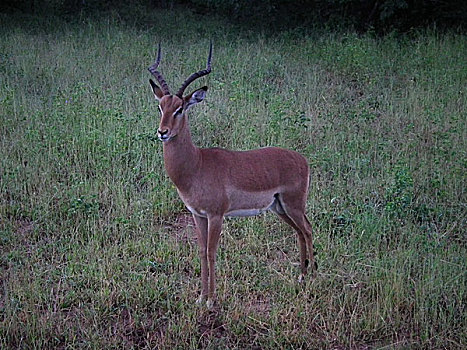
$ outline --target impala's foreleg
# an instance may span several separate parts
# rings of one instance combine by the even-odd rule
[[[215,267],[217,250],[221,232],[223,220],[223,216],[208,216],[208,226],[207,249],[207,258],[209,269],[209,286],[207,303],[207,307],[211,309],[214,304],[216,284],[215,277]]]
[[[197,238],[199,247],[200,260],[201,268],[201,292],[200,296],[196,302],[199,303],[203,303],[207,299],[208,293],[208,270],[207,249],[208,227],[208,219],[192,214],[196,225]]]

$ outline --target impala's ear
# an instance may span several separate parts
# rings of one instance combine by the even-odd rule
[[[163,96],[164,95],[161,89],[156,85],[152,79],[149,79],[150,84],[155,97],[159,102],[160,100]]]
[[[201,88],[196,90],[190,94],[185,97],[184,96],[185,105],[184,107],[185,111],[189,109],[192,106],[204,100],[208,88],[209,87],[205,86]]]

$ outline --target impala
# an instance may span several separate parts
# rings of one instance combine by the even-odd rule
[[[246,151],[235,151],[218,148],[201,149],[195,146],[192,141],[187,113],[192,106],[204,100],[208,87],[204,86],[184,96],[185,90],[194,80],[211,73],[212,43],[209,52],[206,69],[195,73],[188,77],[175,95],[171,94],[167,83],[157,68],[161,60],[160,43],[157,58],[149,70],[158,82],[160,87],[150,79],[150,84],[155,97],[158,101],[161,115],[158,131],[158,137],[163,143],[163,153],[166,172],[176,187],[180,197],[194,218],[200,252],[202,289],[197,304],[206,302],[208,309],[213,306],[215,299],[215,271],[216,255],[224,216],[252,216],[271,210],[297,232],[300,252],[301,281],[307,273],[307,269],[310,263],[314,274],[316,270],[313,251],[312,236],[312,227],[305,214],[305,209],[309,183],[309,168],[307,160],[297,152],[280,148],[270,147]]]

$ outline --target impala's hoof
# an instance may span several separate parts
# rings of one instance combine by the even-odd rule
[[[212,310],[214,306],[214,302],[215,303],[213,299],[209,298],[208,299],[206,303],[207,308],[208,310]]]

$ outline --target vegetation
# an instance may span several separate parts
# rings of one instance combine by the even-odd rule
[[[414,27],[433,25],[453,27],[465,25],[467,18],[466,12],[467,8],[465,1],[459,0],[433,0],[429,1],[417,0],[301,0],[294,1],[282,0],[270,0],[254,2],[247,0],[191,0],[186,2],[196,6],[200,9],[209,10],[224,14],[242,21],[251,21],[258,25],[274,25],[282,28],[314,25],[323,23],[333,26],[352,26],[361,31],[374,30],[381,33],[393,30],[408,30]]]
[[[463,0],[329,0],[265,0],[261,1],[239,0],[179,0],[175,1],[159,0],[134,0],[130,2],[121,0],[4,0],[0,6],[0,11],[19,11],[37,13],[53,13],[61,15],[66,14],[74,16],[104,11],[113,11],[124,8],[126,12],[133,12],[135,7],[172,8],[176,4],[195,9],[199,13],[223,16],[229,20],[265,30],[317,26],[351,26],[360,31],[375,31],[379,33],[386,33],[393,30],[404,31],[419,27],[428,26],[455,28],[464,27],[467,21],[467,3]]]
[[[466,344],[466,117],[466,38],[461,34],[428,30],[382,37],[351,32],[319,31],[305,35],[294,30],[264,35],[180,8],[150,11],[138,7],[126,17],[113,11],[99,20],[78,16],[72,20],[16,14],[0,15],[0,150],[0,347],[7,349],[61,348],[158,348],[162,349],[211,348],[332,348],[336,349],[397,348],[464,348]],[[211,38],[215,42],[213,72],[204,80],[209,87],[207,101],[191,112],[192,137],[199,146],[244,149],[275,145],[297,150],[309,158],[312,174],[308,213],[314,227],[319,277],[298,285],[299,268],[295,234],[272,215],[226,221],[218,257],[218,306],[213,313],[193,304],[199,293],[199,259],[191,219],[163,170],[162,146],[156,139],[158,109],[149,89],[147,68],[154,59],[157,43],[161,40],[164,54],[161,68],[171,87],[179,85],[188,74],[203,67]]]

